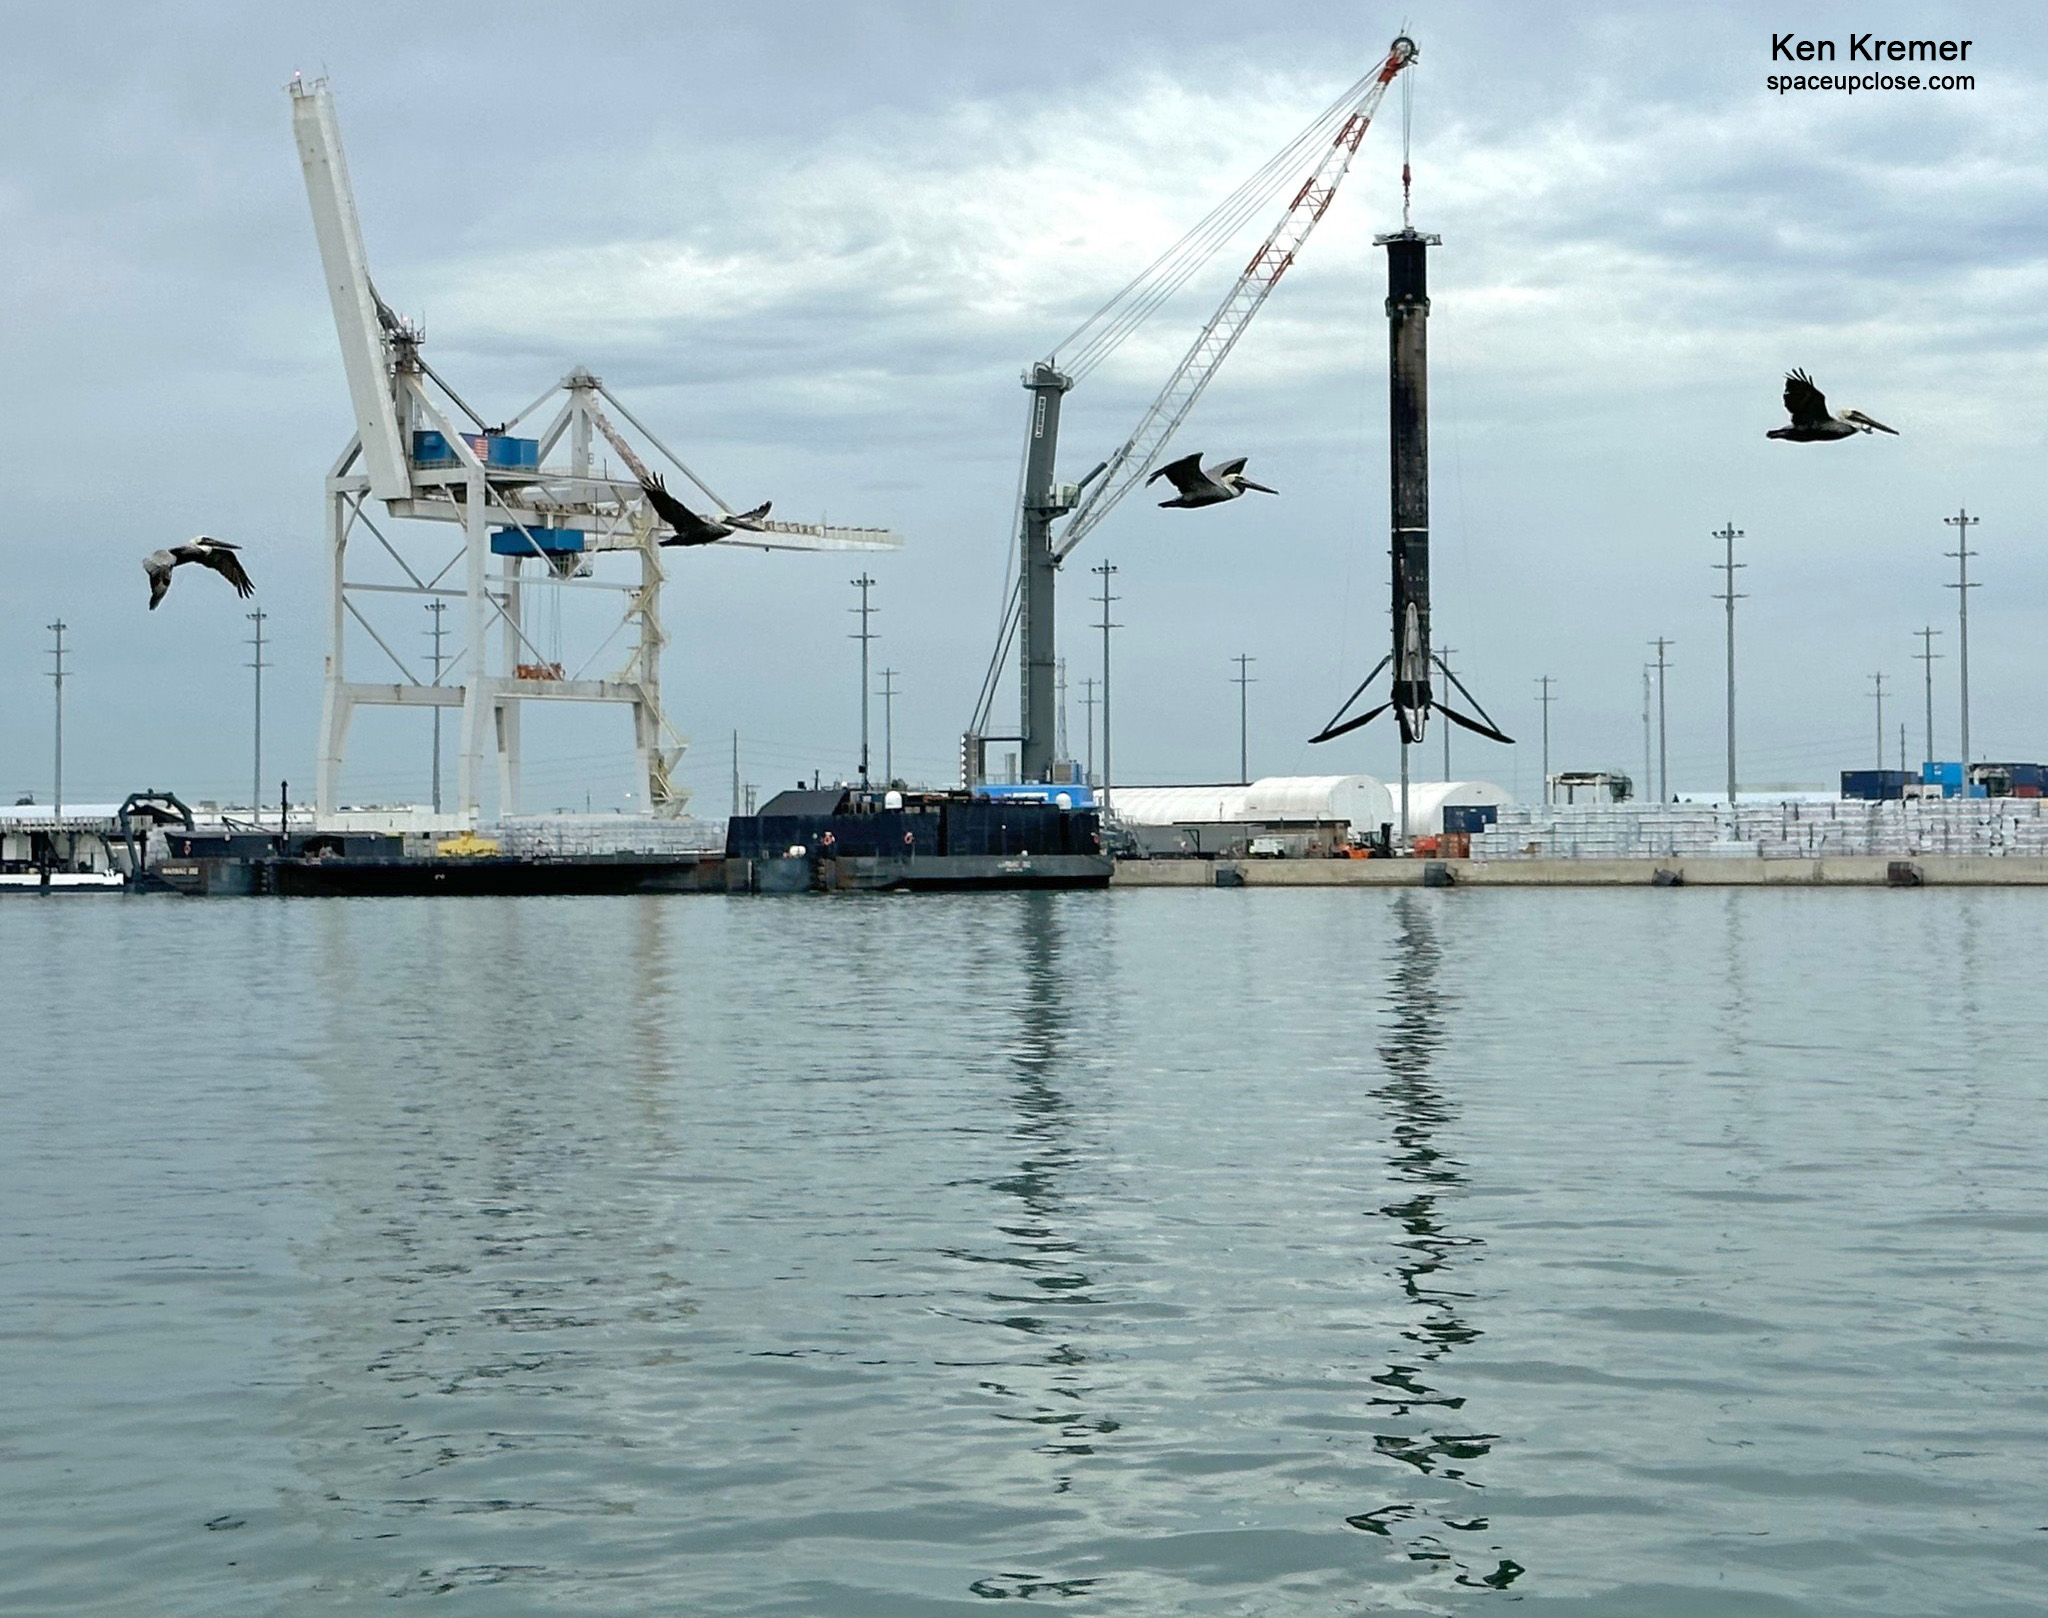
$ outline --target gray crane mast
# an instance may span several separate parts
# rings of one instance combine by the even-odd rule
[[[1020,773],[1023,781],[1049,781],[1056,761],[1056,589],[1059,563],[1053,547],[1052,524],[1071,508],[1071,496],[1055,481],[1060,415],[1064,395],[1073,381],[1051,364],[1039,362],[1027,374],[1023,385],[1032,396],[1020,525],[1020,614],[1021,680]]]

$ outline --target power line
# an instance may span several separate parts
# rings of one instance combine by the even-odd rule
[[[871,612],[870,591],[876,581],[865,573],[851,582],[861,593],[860,606],[848,610],[859,614],[861,627],[854,636],[860,643],[860,705],[861,727],[859,773],[862,785],[868,782],[870,755],[869,703],[869,645],[876,636],[868,629]]]
[[[1944,587],[1958,589],[1959,630],[1960,738],[1965,794],[1968,788],[1968,774],[1971,758],[1967,621],[1968,589],[1980,587],[1968,580],[1967,561],[1975,553],[1967,546],[1968,528],[1977,525],[1982,519],[1971,518],[1960,507],[1957,517],[1943,519],[1944,524],[1958,529],[1958,551],[1944,554],[1957,560],[1959,565],[1959,581]]]
[[[1248,711],[1247,690],[1249,683],[1257,683],[1248,673],[1248,664],[1258,659],[1242,652],[1232,659],[1238,666],[1238,673],[1231,682],[1238,685],[1240,694],[1240,784],[1250,785],[1250,778],[1248,768]]]
[[[893,768],[893,700],[897,692],[894,683],[897,671],[886,667],[881,673],[883,684],[881,693],[884,703],[884,783],[892,783],[896,777]],[[1062,704],[1062,727],[1064,724],[1064,659],[1061,664]]]
[[[53,673],[55,706],[54,721],[54,815],[61,818],[63,805],[63,696],[65,651],[63,637],[68,625],[60,618],[47,627],[53,632]]]
[[[443,615],[447,609],[446,601],[436,598],[426,603],[426,608],[433,616],[432,627],[427,633],[431,636],[432,684],[440,685],[445,665],[443,650]],[[442,810],[441,739],[441,709],[438,703],[432,708],[432,808],[437,815]]]
[[[1934,739],[1932,662],[1941,659],[1942,654],[1932,653],[1931,641],[1943,632],[1928,626],[1912,633],[1922,640],[1922,651],[1913,655],[1924,664],[1926,744],[1924,759],[1930,761],[1935,760]]]
[[[1094,713],[1100,699],[1095,694],[1098,681],[1092,677],[1084,677],[1082,682],[1084,690],[1083,702],[1086,718],[1086,753],[1084,769],[1085,778],[1092,785],[1095,781],[1094,756]]]
[[[244,616],[254,624],[254,634],[248,643],[254,648],[250,666],[253,672],[254,697],[253,710],[253,732],[252,817],[260,824],[263,804],[262,781],[262,671],[267,666],[263,657],[265,639],[262,627],[268,615],[259,607]]]
[[[1726,784],[1727,800],[1732,810],[1737,796],[1736,729],[1735,621],[1735,602],[1746,597],[1734,589],[1734,572],[1747,565],[1734,561],[1733,544],[1736,539],[1745,537],[1742,531],[1734,530],[1731,519],[1714,537],[1722,539],[1726,547],[1725,561],[1712,565],[1725,574],[1724,591],[1715,598],[1724,602],[1726,613]]]
[[[1656,673],[1659,802],[1669,802],[1667,707],[1666,702],[1666,678],[1669,665],[1666,658],[1666,650],[1676,643],[1661,636],[1651,643],[1657,650]]]
[[[1102,757],[1101,786],[1106,791],[1112,786],[1110,694],[1111,656],[1111,631],[1121,625],[1113,623],[1110,618],[1111,603],[1122,598],[1111,594],[1111,579],[1119,570],[1106,560],[1091,570],[1102,578],[1102,592],[1098,599],[1102,609],[1102,618],[1097,626],[1102,635],[1102,665],[1100,702],[1102,715]]]

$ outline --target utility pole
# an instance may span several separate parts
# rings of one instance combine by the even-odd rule
[[[1902,721],[1899,728],[1899,765],[1901,776],[1905,775],[1907,771],[1907,751],[1906,724]]]
[[[1653,782],[1652,683],[1652,665],[1644,664],[1642,672],[1642,715],[1644,747],[1645,751],[1642,781],[1642,793],[1647,796]]]
[[[739,735],[736,729],[732,732],[731,761],[731,815],[736,818],[742,816],[742,791],[739,755]]]
[[[1884,754],[1885,732],[1883,720],[1883,706],[1885,674],[1881,671],[1872,675],[1876,708],[1877,744],[1876,768],[1881,771],[1884,766]]]
[[[1060,656],[1056,665],[1056,682],[1057,712],[1055,756],[1058,763],[1070,763],[1068,727],[1068,685],[1066,659]]]
[[[884,703],[884,779],[886,784],[894,782],[893,761],[893,699],[896,693],[894,682],[897,670],[885,668],[881,673],[883,683],[882,692]],[[1060,663],[1061,679],[1061,756],[1065,755],[1064,714],[1064,659]]]
[[[254,695],[252,801],[252,818],[260,825],[262,814],[262,671],[267,666],[263,658],[264,642],[263,625],[267,615],[260,607],[245,615],[254,624],[254,634],[250,642],[253,648],[251,667],[253,671]]]
[[[1714,537],[1722,539],[1726,547],[1725,561],[1713,565],[1725,574],[1724,591],[1716,598],[1723,601],[1726,611],[1726,793],[1732,812],[1737,794],[1735,636],[1735,602],[1744,597],[1734,589],[1734,571],[1747,565],[1734,562],[1733,542],[1745,535],[1733,528],[1731,519]]]
[[[1105,793],[1112,786],[1110,690],[1111,656],[1111,630],[1122,626],[1112,623],[1110,617],[1111,603],[1122,598],[1110,594],[1111,579],[1118,569],[1106,560],[1091,570],[1102,578],[1102,592],[1099,598],[1103,617],[1098,625],[1102,635],[1102,665],[1100,702],[1102,714],[1102,758],[1101,785]]]
[[[848,638],[856,638],[860,643],[861,738],[859,772],[861,782],[864,786],[868,783],[870,752],[869,712],[869,644],[875,637],[869,629],[870,607],[870,591],[876,581],[865,573],[851,583],[861,592],[860,606],[847,610],[858,613],[861,627],[857,634]]]
[[[1086,752],[1084,774],[1089,785],[1095,784],[1094,754],[1094,713],[1099,700],[1095,693],[1098,681],[1092,677],[1084,677],[1082,682],[1084,689],[1084,706],[1086,718]]]
[[[1935,759],[1932,681],[1932,662],[1940,659],[1942,654],[1934,654],[1931,649],[1931,640],[1943,632],[1928,626],[1913,633],[1923,641],[1923,651],[1914,656],[1924,664],[1926,745],[1925,760],[1931,761]]]
[[[446,602],[437,597],[426,603],[426,610],[432,614],[431,641],[432,683],[438,687],[445,667],[443,651],[443,616],[447,608]],[[442,808],[441,743],[441,708],[437,703],[432,710],[432,808],[438,815]]]
[[[1555,682],[1554,677],[1545,675],[1537,680],[1540,688],[1539,702],[1542,706],[1542,767],[1544,804],[1549,805],[1553,800],[1550,763],[1550,708],[1554,698],[1551,688]]]
[[[1257,658],[1244,654],[1238,654],[1233,660],[1238,666],[1238,673],[1233,682],[1240,687],[1240,785],[1250,785],[1248,767],[1248,714],[1247,691],[1249,683],[1256,683],[1248,674],[1248,664]]]
[[[1668,648],[1676,643],[1661,636],[1651,643],[1657,650],[1656,664],[1658,769],[1659,803],[1670,802],[1668,786],[1668,745],[1666,691],[1666,676],[1669,665],[1665,655]]]
[[[61,618],[47,626],[54,634],[53,657],[53,674],[55,698],[53,815],[61,818],[63,807],[63,707],[64,661],[65,653],[63,638],[67,626]]]
[[[1447,785],[1451,779],[1451,734],[1453,727],[1449,720],[1442,723],[1443,765],[1443,780]],[[1436,657],[1448,686],[1451,676],[1449,658],[1456,649],[1446,645],[1437,647]]]
[[[1968,528],[1976,525],[1982,520],[1968,517],[1966,510],[1960,508],[1957,517],[1943,519],[1944,524],[1958,529],[1958,551],[1945,554],[1959,561],[1959,581],[1945,587],[1958,589],[1959,623],[1960,736],[1963,796],[1968,796],[1971,755],[1967,621],[1968,589],[1980,587],[1968,580],[1967,561],[1974,553],[1968,545]]]

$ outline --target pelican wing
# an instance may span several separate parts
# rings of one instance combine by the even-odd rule
[[[661,474],[650,474],[641,480],[642,491],[655,512],[674,532],[675,542],[685,545],[709,543],[726,536],[730,530],[699,516],[668,492]]]
[[[150,581],[149,610],[155,610],[170,586],[174,563],[166,552],[158,552],[144,560],[143,565]]]
[[[1814,427],[1823,425],[1830,419],[1824,396],[1805,372],[1796,370],[1787,375],[1782,401],[1795,427]]]
[[[246,598],[254,594],[254,585],[236,554],[236,547],[219,542],[209,542],[198,547],[199,554],[195,559],[222,576],[234,587],[239,597]]]
[[[1212,481],[1220,482],[1233,474],[1240,474],[1248,461],[1248,457],[1237,457],[1211,466],[1205,475]]]
[[[756,507],[744,513],[727,513],[722,516],[721,521],[734,527],[758,531],[767,518],[773,502],[765,501]]]
[[[1200,468],[1200,453],[1196,452],[1161,466],[1146,478],[1147,485],[1164,476],[1183,494],[1188,494],[1204,486],[1209,480]]]

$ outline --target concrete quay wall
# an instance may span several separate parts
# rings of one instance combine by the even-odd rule
[[[1476,887],[1606,887],[1671,885],[1697,887],[1928,886],[2048,886],[2048,857],[1919,855],[1907,857],[1855,856],[1785,859],[1680,856],[1656,859],[1372,860],[1119,860],[1111,887],[1417,887],[1429,885]],[[1908,867],[1913,875],[1894,878],[1893,867]]]

